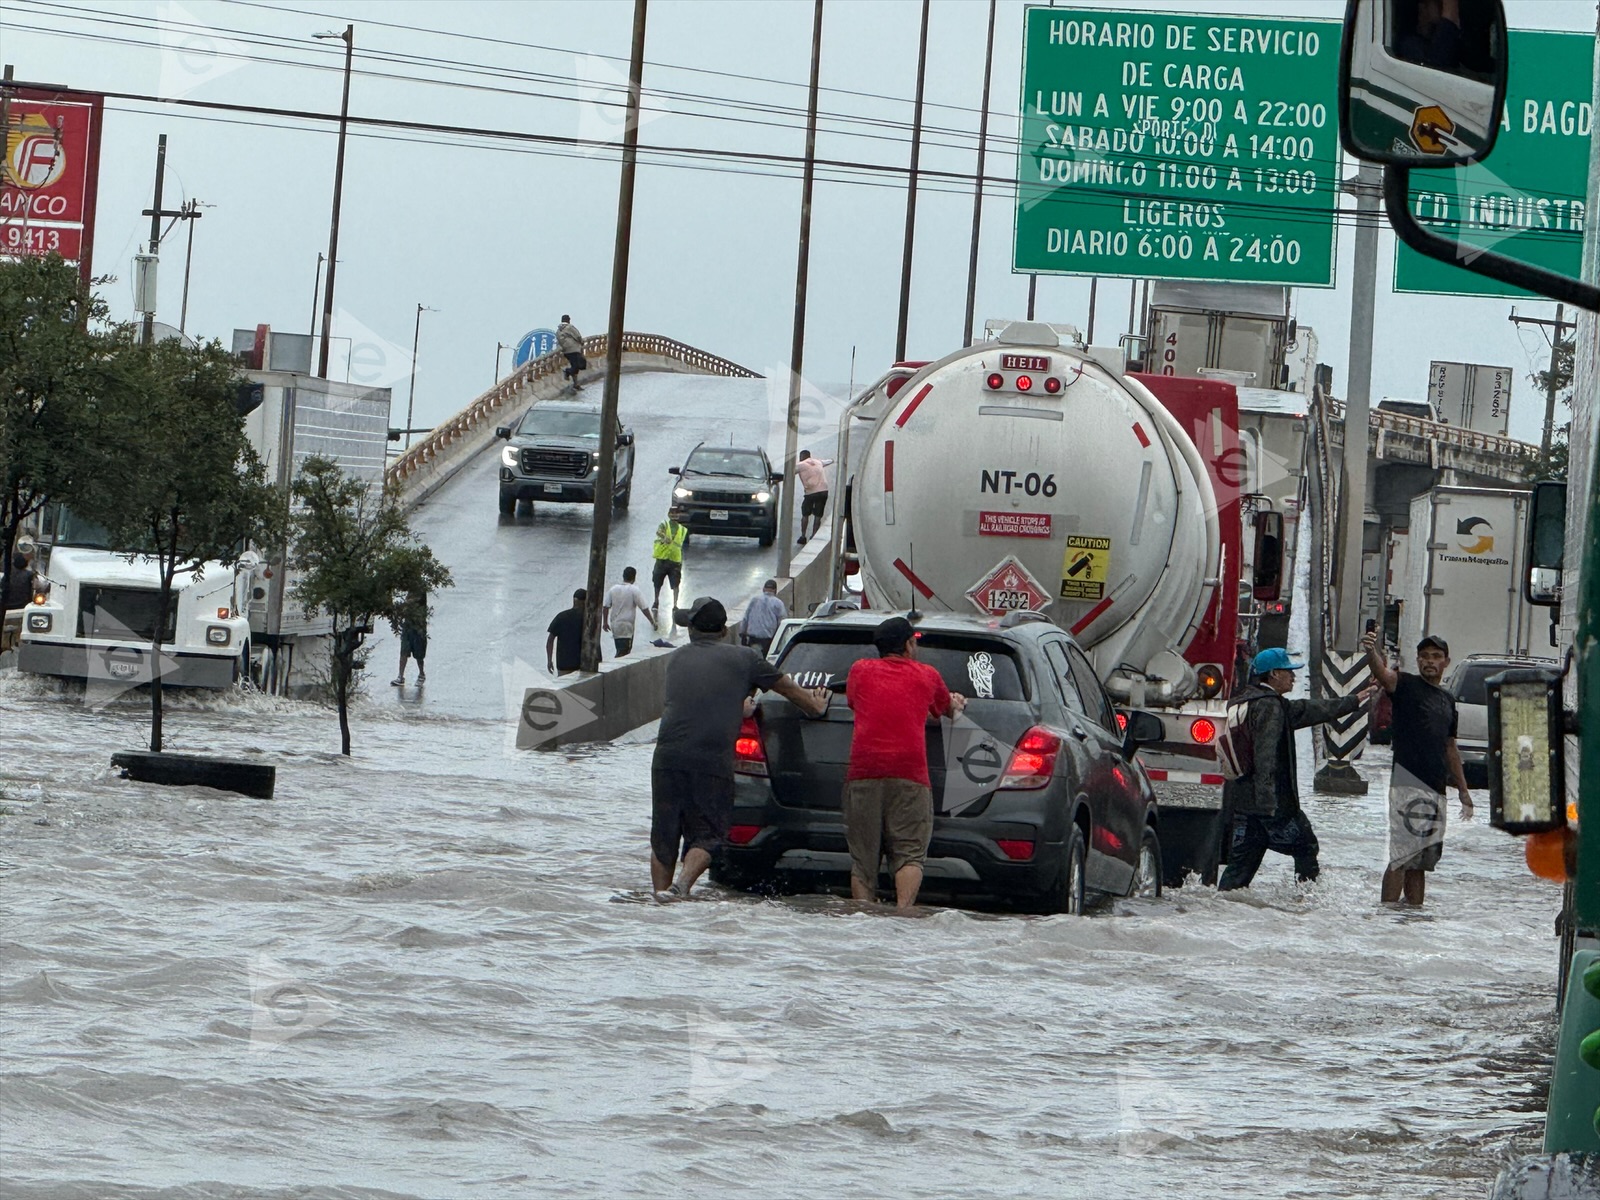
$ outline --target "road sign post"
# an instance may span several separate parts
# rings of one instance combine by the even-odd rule
[[[1340,28],[1337,21],[1193,16],[1035,7],[1026,10],[1013,260],[1014,272],[1217,280],[1333,287],[1338,145],[1336,98]]]

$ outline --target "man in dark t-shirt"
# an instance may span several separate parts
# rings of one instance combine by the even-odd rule
[[[773,690],[813,717],[825,713],[830,696],[826,688],[802,688],[752,649],[726,641],[726,609],[712,597],[699,597],[686,609],[675,609],[674,622],[687,626],[691,640],[671,654],[666,665],[663,708],[652,765],[651,877],[656,900],[664,902],[685,898],[726,836],[732,819],[735,747],[745,715],[745,699],[757,690]],[[675,883],[671,877],[682,847],[682,869]]]
[[[581,664],[581,647],[583,627],[583,611],[586,598],[586,589],[579,588],[573,594],[573,607],[557,614],[548,627],[547,646],[547,667],[552,674],[558,676],[578,670]]]
[[[1378,646],[1378,634],[1371,632],[1363,640],[1375,678],[1392,697],[1392,739],[1394,764],[1389,788],[1390,860],[1382,882],[1382,902],[1423,904],[1426,874],[1434,870],[1441,856],[1447,818],[1445,792],[1452,783],[1459,794],[1462,819],[1471,819],[1473,806],[1456,743],[1457,716],[1454,698],[1439,685],[1450,662],[1448,645],[1441,636],[1427,636],[1417,644],[1417,674],[1399,672],[1390,667]]]

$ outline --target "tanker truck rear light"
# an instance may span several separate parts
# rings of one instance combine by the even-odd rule
[[[1005,381],[1003,375],[998,372],[992,372],[986,378],[986,384],[989,389],[994,390],[1000,390],[1004,385]]]
[[[1057,735],[1042,727],[1036,726],[1029,729],[1018,742],[998,787],[1012,789],[1033,789],[1045,787],[1050,783],[1062,742]]]
[[[1020,375],[1016,380],[1015,385],[1018,391],[1027,392],[1033,389],[1033,380],[1031,376],[1027,375]]]
[[[1049,394],[1054,395],[1059,393],[1062,389],[1062,381],[1056,377],[1047,377],[1044,381],[1044,390]]]
[[[744,718],[735,745],[735,774],[768,776],[768,769],[759,726],[754,717]]]
[[[1207,663],[1200,666],[1197,671],[1198,682],[1202,698],[1208,699],[1215,698],[1222,690],[1224,683],[1224,674],[1220,665]]]
[[[1209,745],[1216,739],[1217,728],[1214,722],[1208,718],[1202,717],[1191,721],[1190,735],[1197,744],[1204,745]]]

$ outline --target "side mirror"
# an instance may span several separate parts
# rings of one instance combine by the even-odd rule
[[[667,468],[667,472],[672,475],[679,475],[681,472],[681,468],[675,466]]]
[[[774,486],[780,486],[784,482],[785,476],[779,472],[773,472],[769,474],[769,483]]]
[[[1566,485],[1560,482],[1545,481],[1534,484],[1531,496],[1528,522],[1526,571],[1524,593],[1528,604],[1553,608],[1560,605],[1566,530]]]
[[[1125,729],[1122,750],[1124,758],[1131,760],[1141,746],[1165,741],[1165,727],[1161,719],[1152,713],[1141,710],[1134,710],[1127,713],[1127,723]]]
[[[495,432],[496,439],[509,439],[511,436],[511,429],[508,427],[498,427]]]
[[[1551,671],[1512,669],[1486,679],[1489,753],[1490,825],[1513,834],[1544,832],[1567,826],[1564,796],[1564,719],[1559,675]]]
[[[1346,151],[1360,160],[1409,167],[1441,168],[1479,161],[1491,152],[1498,132],[1507,81],[1506,22],[1501,0],[1348,0],[1341,50],[1338,104],[1341,141]]]
[[[1282,587],[1283,561],[1283,515],[1275,511],[1258,511],[1254,517],[1254,539],[1252,596],[1255,600],[1271,602],[1280,599]]]
[[[624,447],[634,445],[634,436],[632,432],[624,432],[620,433],[617,439],[617,445]]]

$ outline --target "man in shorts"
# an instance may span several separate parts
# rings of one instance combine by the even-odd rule
[[[808,450],[801,450],[796,465],[796,473],[802,483],[803,495],[801,514],[801,528],[798,544],[802,546],[819,531],[829,497],[829,483],[825,468],[833,464],[833,460],[814,458]],[[808,517],[812,523],[808,535],[807,528]]]
[[[848,674],[847,697],[855,717],[842,809],[850,857],[852,897],[859,901],[876,901],[880,861],[887,855],[899,911],[913,907],[919,891],[933,823],[932,793],[926,753],[925,728],[927,719],[961,715],[966,697],[950,693],[937,670],[916,660],[915,629],[907,618],[896,616],[881,623],[873,633],[879,658],[857,660]]]
[[[1401,901],[1420,906],[1424,901],[1426,874],[1434,870],[1441,856],[1447,820],[1446,788],[1453,783],[1460,799],[1462,819],[1470,819],[1474,810],[1456,742],[1457,716],[1454,698],[1439,685],[1450,660],[1448,644],[1439,636],[1424,637],[1417,645],[1417,674],[1396,672],[1380,649],[1376,630],[1362,638],[1374,676],[1392,698],[1392,733],[1393,765],[1389,790],[1390,860],[1383,877],[1381,899],[1386,905]]]
[[[732,819],[734,784],[734,748],[746,711],[746,700],[754,690],[773,690],[813,717],[825,712],[831,695],[826,688],[803,689],[753,650],[726,641],[726,608],[712,597],[700,597],[674,615],[689,629],[689,642],[668,656],[664,685],[665,701],[652,765],[651,880],[656,900],[666,902],[686,898],[726,837]],[[682,849],[682,868],[675,883],[672,874]]]
[[[427,621],[428,609],[426,593],[415,592],[410,594],[402,611],[400,642],[399,674],[392,682],[392,686],[404,687],[406,668],[409,660],[415,658],[418,667],[417,682],[419,686],[425,683],[425,661],[427,646]]]
[[[681,588],[683,549],[689,531],[682,521],[684,510],[675,504],[669,510],[667,519],[659,524],[656,531],[652,552],[654,562],[652,580],[654,591],[652,612],[659,615],[661,590],[664,583],[670,582],[673,611],[675,611]],[[669,634],[674,625],[669,622]]]

